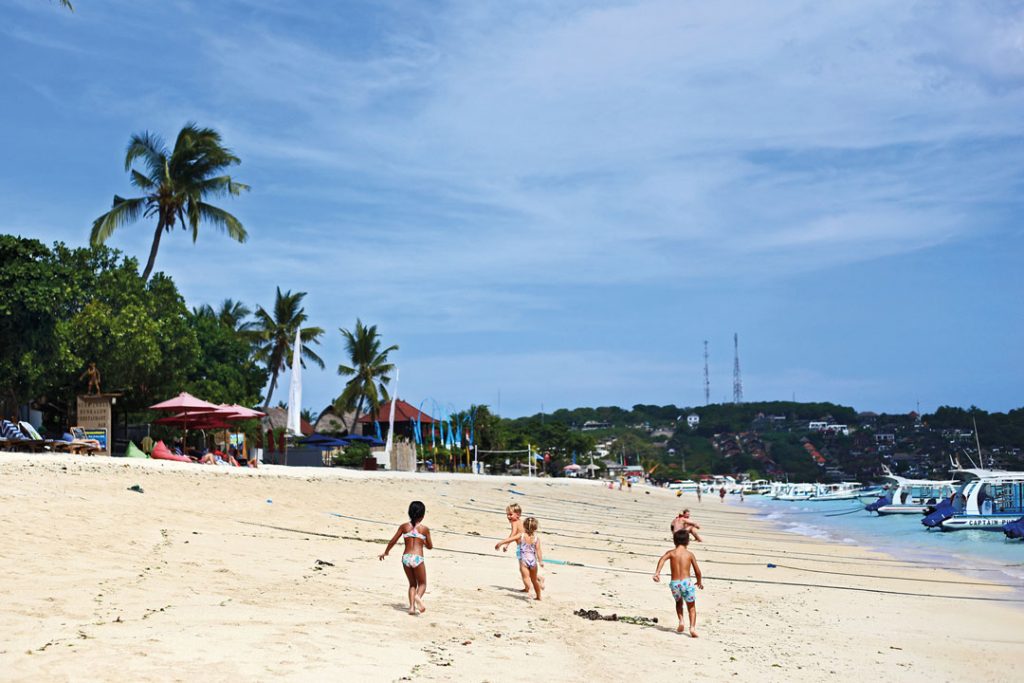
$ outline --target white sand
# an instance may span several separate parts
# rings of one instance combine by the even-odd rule
[[[0,633],[0,677],[4,680],[537,680],[830,680],[1015,681],[1024,642],[1024,612],[1019,605],[928,597],[919,594],[1020,598],[1006,587],[955,584],[978,579],[908,565],[864,550],[783,534],[716,500],[683,499],[703,528],[706,543],[691,545],[704,569],[706,590],[698,594],[700,640],[678,635],[667,581],[657,585],[649,578],[659,554],[670,547],[668,525],[682,503],[665,491],[635,487],[631,495],[584,482],[368,473],[333,469],[267,468],[257,471],[124,459],[0,454]],[[375,559],[414,497],[424,501],[437,548],[427,554],[427,613],[413,618],[406,613],[406,583],[399,564],[400,545],[383,564]],[[547,564],[544,602],[524,599],[514,556],[492,550],[508,527],[501,510],[513,499],[539,518],[546,556],[605,569]],[[655,627],[583,620],[571,614],[577,608],[660,619]],[[886,577],[872,578],[765,567],[768,562],[802,568]],[[821,587],[856,587],[916,594],[888,595]],[[387,526],[329,516],[330,511],[373,520],[390,520]],[[735,582],[725,578],[813,584],[804,586]],[[126,489],[141,484],[143,495]]]

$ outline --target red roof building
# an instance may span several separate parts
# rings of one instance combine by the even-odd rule
[[[410,422],[416,422],[418,418],[420,422],[425,424],[436,422],[433,418],[425,413],[421,413],[417,408],[406,402],[396,398],[395,403],[395,423]],[[358,423],[367,424],[377,421],[384,423],[389,421],[391,406],[391,400],[381,404],[377,413],[376,420],[372,414],[366,414],[358,418]]]

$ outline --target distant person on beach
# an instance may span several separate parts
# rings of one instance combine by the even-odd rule
[[[673,539],[675,547],[662,555],[658,562],[653,580],[660,583],[660,575],[666,561],[670,562],[671,580],[669,585],[675,604],[678,621],[677,632],[681,633],[686,631],[683,620],[683,603],[685,602],[689,617],[689,633],[692,638],[699,637],[695,630],[696,616],[696,588],[703,590],[702,575],[695,557],[687,548],[689,541],[689,533],[684,530],[674,532]],[[691,570],[696,579],[696,583],[690,578]]]
[[[519,562],[524,581],[528,586],[532,584],[536,594],[535,600],[541,600],[541,592],[544,584],[543,578],[538,575],[539,567],[543,567],[543,560],[540,540],[537,534],[539,523],[535,517],[527,517],[523,523],[523,531],[518,540],[519,548]],[[502,542],[507,547],[514,539],[507,539]],[[530,592],[528,587],[525,592]]]
[[[690,509],[684,509],[672,522],[670,526],[671,531],[674,535],[677,531],[684,530],[688,532],[695,541],[699,542],[703,542],[697,531],[701,526],[690,518]]]
[[[723,502],[726,495],[726,490],[724,486],[722,486],[719,491],[720,501]]]
[[[698,504],[702,502],[702,494],[701,487],[698,485],[696,493],[697,493]]]
[[[506,516],[511,526],[509,536],[495,545],[495,550],[501,549],[507,552],[508,544],[514,541],[517,545],[516,557],[518,562],[521,557],[521,549],[519,543],[524,530],[523,523],[521,519],[522,512],[521,507],[517,504],[513,503],[506,507]],[[521,577],[524,585],[523,592],[529,592],[530,588],[530,582],[528,576],[520,570]]]
[[[409,505],[408,514],[410,521],[399,526],[383,553],[378,556],[382,562],[400,538],[404,539],[405,546],[401,561],[408,583],[409,615],[426,612],[422,599],[425,593],[427,583],[424,559],[424,549],[432,549],[433,547],[429,529],[421,523],[425,515],[425,505],[419,501],[414,501]]]

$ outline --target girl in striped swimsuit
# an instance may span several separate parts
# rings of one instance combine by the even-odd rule
[[[401,564],[408,580],[409,614],[413,615],[427,611],[422,601],[426,588],[426,571],[424,561],[424,549],[432,549],[432,542],[429,529],[421,523],[425,515],[425,505],[419,501],[412,501],[408,511],[410,521],[399,526],[383,553],[378,556],[382,562],[400,538],[404,539],[405,546]]]

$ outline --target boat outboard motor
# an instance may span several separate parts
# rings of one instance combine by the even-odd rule
[[[875,501],[865,506],[865,510],[869,512],[876,512],[880,507],[892,504],[892,494],[884,494]]]
[[[1003,526],[1003,530],[1007,538],[1014,539],[1024,539],[1024,516],[1019,519],[1008,523]]]
[[[946,499],[934,506],[929,513],[925,515],[921,522],[925,526],[931,528],[939,527],[943,521],[952,517],[956,512],[952,500]]]

